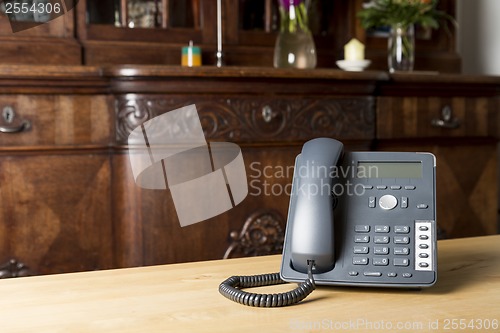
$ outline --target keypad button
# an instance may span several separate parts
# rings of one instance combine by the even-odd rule
[[[390,272],[386,274],[388,275],[386,276],[391,277],[397,277],[397,273],[395,272]]]
[[[375,228],[375,232],[378,233],[388,233],[390,230],[389,226],[385,225],[376,225]]]
[[[372,196],[370,196],[368,202],[369,209],[370,208],[375,208],[376,206],[376,197]]]
[[[421,240],[428,240],[429,238],[429,236],[425,235],[420,235],[419,238]]]
[[[420,226],[419,229],[421,231],[427,231],[430,229],[426,226]]]
[[[389,188],[391,188],[391,190],[400,190],[402,187],[399,185],[393,185]]]
[[[353,265],[367,265],[368,263],[368,258],[364,257],[353,257]]]
[[[389,263],[389,259],[385,257],[377,257],[373,259],[373,265],[376,266],[387,266]]]
[[[363,274],[364,276],[373,277],[381,277],[382,275],[382,273],[380,272],[364,272]]]
[[[400,234],[408,234],[410,231],[410,227],[408,226],[395,226],[394,228],[394,232]]]
[[[394,258],[393,261],[394,266],[409,266],[409,259],[405,258]]]
[[[389,243],[390,239],[390,237],[386,236],[375,236],[374,239],[374,243],[379,244],[385,244]]]
[[[405,190],[414,190],[417,188],[415,186],[411,185],[407,185],[403,188],[405,188]]]
[[[359,273],[356,271],[350,271],[347,273],[351,276],[357,276]]]
[[[401,275],[405,278],[411,278],[412,276],[412,274],[410,273],[404,273]]]
[[[397,244],[409,244],[410,240],[411,239],[407,236],[395,236],[394,239],[394,243]]]
[[[417,207],[417,209],[427,209],[428,207],[428,205],[426,204],[421,203],[423,204],[418,204]]]
[[[430,247],[426,244],[420,244],[419,247],[421,249],[427,249]]]
[[[419,256],[419,258],[423,258],[424,259],[429,258],[429,254],[425,253],[420,253]]]
[[[395,255],[409,255],[410,251],[409,248],[405,247],[394,247],[394,251],[393,249]]]
[[[378,185],[376,188],[379,190],[386,190],[387,188],[387,186],[383,185]]]
[[[429,264],[425,262],[421,262],[420,264],[419,262],[419,267],[424,268],[430,267],[429,266]]]
[[[366,233],[370,231],[370,226],[368,225],[356,225],[355,228],[355,232]]]
[[[375,246],[374,249],[374,254],[379,255],[385,255],[389,254],[389,249],[388,247],[380,246]]]
[[[369,251],[369,247],[367,246],[355,246],[353,251],[355,255],[356,254],[367,254]]]
[[[373,188],[373,186],[371,185],[362,185],[363,189],[368,190],[374,189]]]
[[[369,243],[370,239],[370,237],[366,235],[356,235],[354,238],[354,242],[357,243]]]

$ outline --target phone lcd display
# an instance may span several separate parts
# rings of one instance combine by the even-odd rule
[[[422,162],[358,162],[357,171],[357,177],[360,178],[422,178]]]

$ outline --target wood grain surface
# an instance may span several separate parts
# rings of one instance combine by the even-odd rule
[[[218,294],[218,284],[230,275],[257,274],[279,270],[281,256],[270,256],[93,272],[23,278],[0,281],[2,330],[6,332],[253,332],[258,331],[289,332],[350,331],[362,332],[385,331],[391,326],[393,331],[424,332],[468,331],[498,332],[500,296],[500,235],[439,241],[438,283],[431,288],[419,290],[320,287],[301,303],[291,307],[275,309],[252,308],[234,303]],[[293,284],[259,288],[259,292],[270,293],[293,289]],[[463,324],[468,325],[465,331],[451,328]]]

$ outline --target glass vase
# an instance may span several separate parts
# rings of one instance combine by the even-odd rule
[[[412,71],[414,66],[415,50],[415,41],[414,24],[406,25],[398,24],[391,26],[390,34],[388,40],[388,67],[390,72],[401,71]]]
[[[302,69],[315,68],[317,63],[317,58],[314,40],[308,25],[307,8],[305,0],[280,0],[280,30],[277,37],[274,52],[274,59],[273,64],[275,68],[298,68]]]

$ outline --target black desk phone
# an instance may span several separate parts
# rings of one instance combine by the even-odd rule
[[[290,305],[302,300],[318,285],[336,285],[380,287],[424,287],[433,285],[437,278],[436,207],[435,190],[435,157],[428,153],[394,152],[343,152],[343,144],[336,140],[327,138],[318,138],[305,143],[301,152],[296,159],[280,273],[258,275],[249,277],[233,276],[222,283],[219,288],[221,294],[241,304],[266,307]],[[296,289],[286,293],[266,295],[244,292],[242,288],[275,284],[285,282],[302,282]]]

